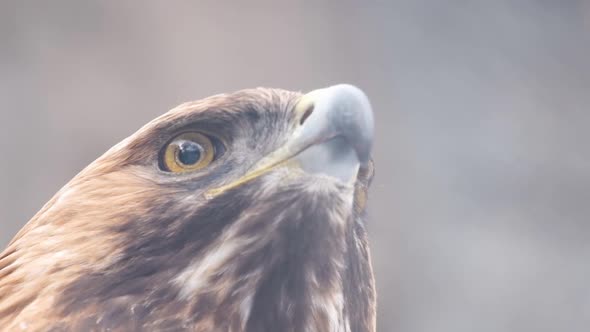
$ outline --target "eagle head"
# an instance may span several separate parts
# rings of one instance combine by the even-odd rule
[[[364,220],[367,192],[373,173],[372,159],[373,115],[367,96],[355,86],[342,84],[304,94],[275,89],[249,89],[182,104],[154,120],[112,148],[72,179],[29,221],[0,256],[0,327],[7,330],[108,331],[161,330],[223,331],[375,331],[375,291]]]

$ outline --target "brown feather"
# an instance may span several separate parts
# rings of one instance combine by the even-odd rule
[[[200,193],[209,186],[225,184],[241,177],[249,166],[284,143],[293,121],[291,110],[300,97],[299,93],[268,89],[256,89],[214,96],[200,101],[183,104],[149,123],[134,134],[112,148],[72,179],[23,227],[0,256],[0,329],[5,331],[26,330],[131,330],[264,331],[271,327],[286,331],[325,331],[334,324],[332,314],[337,315],[340,327],[348,326],[349,331],[375,331],[375,290],[364,223],[365,201],[373,169],[361,173],[354,189],[354,201],[346,202],[347,189],[327,182],[321,191],[310,189],[318,185],[318,179],[271,181],[280,171],[251,182],[212,200],[204,199]],[[232,144],[232,154],[200,175],[174,178],[156,171],[158,153],[169,138],[187,128],[210,131]],[[318,218],[332,222],[308,222]]]

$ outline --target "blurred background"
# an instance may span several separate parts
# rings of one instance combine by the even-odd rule
[[[20,227],[69,179],[109,148],[148,121],[180,103],[217,93],[262,86],[306,91],[341,82],[357,84],[371,97],[377,120],[376,161],[377,173],[371,193],[369,225],[379,294],[378,331],[588,331],[590,324],[590,65],[590,3],[582,1],[383,1],[279,2],[244,1],[230,5],[212,1],[2,1],[0,9],[0,247],[4,247]]]

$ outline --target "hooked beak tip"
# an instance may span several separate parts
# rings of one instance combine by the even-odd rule
[[[315,90],[302,97],[294,110],[301,116],[300,127],[295,135],[291,144],[304,149],[297,157],[304,169],[314,172],[322,171],[340,178],[348,178],[352,172],[356,174],[359,166],[364,168],[370,160],[373,142],[374,128],[373,112],[368,98],[364,92],[355,86],[347,84],[340,84],[326,88]]]

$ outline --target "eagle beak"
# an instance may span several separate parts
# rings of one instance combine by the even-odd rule
[[[281,165],[298,166],[306,172],[313,174],[322,174],[334,177],[346,183],[354,182],[359,169],[369,164],[373,139],[374,125],[372,108],[368,99],[364,92],[354,86],[346,84],[342,84],[315,90],[303,96],[295,107],[297,127],[286,144],[259,161],[246,175],[234,183],[209,191],[208,195],[215,195],[253,179]]]
[[[349,182],[355,179],[359,168],[367,165],[369,161],[372,147],[374,127],[372,108],[366,95],[359,89],[351,85],[343,84],[313,91],[305,95],[295,107],[295,111],[299,114],[300,126],[294,133],[293,138],[285,145],[284,150],[297,152],[292,158],[304,171],[314,174],[322,174],[335,177],[344,182]]]

